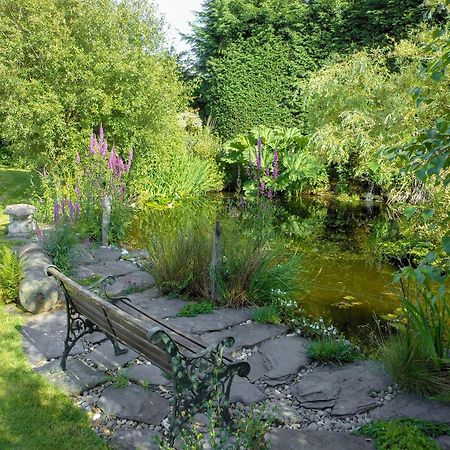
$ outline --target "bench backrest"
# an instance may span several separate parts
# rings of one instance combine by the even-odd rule
[[[153,328],[160,328],[167,332],[184,353],[193,355],[206,349],[208,347],[196,339],[168,325],[156,318],[146,315],[145,320],[135,317],[80,285],[62,273],[54,266],[47,267],[47,273],[58,279],[62,284],[69,301],[78,312],[122,343],[131,348],[166,371],[170,372],[171,366],[163,349],[149,342],[148,337],[149,330]]]

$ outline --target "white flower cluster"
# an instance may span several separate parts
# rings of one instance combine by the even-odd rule
[[[323,318],[318,318],[317,320],[313,320],[304,317],[296,320],[296,324],[298,328],[296,331],[299,334],[317,337],[331,337],[336,338],[340,336],[340,332],[332,325],[328,325],[324,322]]]

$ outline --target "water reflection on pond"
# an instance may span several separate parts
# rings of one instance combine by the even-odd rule
[[[279,245],[283,245],[292,251],[299,251],[303,256],[303,263],[305,291],[298,300],[300,305],[310,314],[330,319],[334,325],[349,335],[359,335],[367,333],[368,327],[373,328],[375,315],[379,316],[393,311],[398,305],[399,301],[391,284],[392,277],[395,271],[394,267],[380,262],[375,256],[377,247],[376,230],[382,227],[395,227],[395,223],[386,216],[382,205],[341,203],[330,199],[305,198],[292,201],[276,202],[276,215],[274,224]],[[159,210],[151,209],[140,212],[135,218],[132,233],[133,245],[143,247],[150,230],[157,228],[169,232],[185,221],[194,220],[212,228],[214,221],[230,211],[226,206],[236,201],[231,197],[213,196],[198,201],[188,202],[170,209]]]

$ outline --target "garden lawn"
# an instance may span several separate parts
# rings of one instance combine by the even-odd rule
[[[26,170],[14,169],[2,167],[0,165],[0,228],[3,228],[4,225],[8,223],[8,217],[3,214],[4,207],[9,204],[29,202],[30,189],[31,185],[31,172]]]
[[[0,445],[0,449],[19,450],[83,450],[108,449],[107,445],[91,430],[87,414],[73,404],[72,400],[61,391],[48,383],[43,377],[32,370],[26,361],[22,348],[22,342],[20,331],[22,319],[20,315],[7,313],[4,306],[0,306]]]

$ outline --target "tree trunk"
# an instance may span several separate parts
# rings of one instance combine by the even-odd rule
[[[211,296],[214,302],[217,304],[220,302],[220,295],[218,283],[218,279],[222,263],[222,252],[221,229],[220,221],[216,221],[215,226],[213,241],[213,248],[211,265],[210,269],[211,285]]]
[[[112,197],[110,194],[106,194],[102,200],[102,246],[108,246],[108,238],[110,222],[111,212]]]

